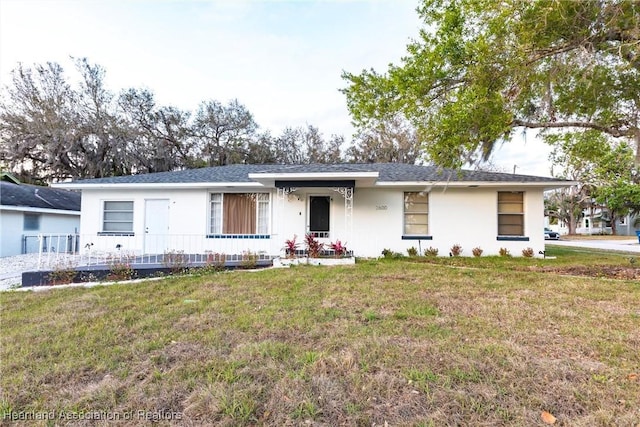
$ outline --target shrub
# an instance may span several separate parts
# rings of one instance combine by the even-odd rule
[[[50,272],[47,278],[51,285],[58,285],[72,283],[76,276],[77,272],[73,267],[69,266],[56,266],[53,271]]]
[[[439,250],[436,248],[430,247],[426,249],[425,248],[424,254],[425,256],[430,257],[434,257],[438,256],[438,254]]]
[[[413,246],[407,249],[408,256],[412,257],[416,257],[418,254],[418,250],[414,247]]]
[[[248,269],[255,268],[257,264],[258,254],[247,249],[247,251],[243,251],[242,258],[240,263],[240,267],[246,269]]]
[[[176,274],[185,272],[188,268],[189,261],[188,256],[184,254],[184,251],[165,251],[163,257],[163,265],[168,268],[172,274]]]
[[[340,240],[336,240],[336,242],[330,244],[330,248],[334,251],[336,257],[341,257],[347,254],[347,248],[345,244],[343,244]]]
[[[453,256],[459,256],[462,254],[463,250],[460,244],[454,244],[450,249],[450,255]]]
[[[299,243],[295,240],[297,239],[297,235],[293,235],[293,239],[289,239],[285,240],[285,247],[284,247],[286,255],[289,258],[293,258],[299,245]]]
[[[530,258],[534,256],[534,252],[533,248],[529,247],[526,248],[522,250],[522,255],[525,257]]]
[[[483,251],[484,250],[479,247],[476,247],[472,249],[472,253],[474,257],[480,257],[482,255]]]
[[[499,255],[503,257],[509,257],[511,256],[510,251],[506,248],[500,248],[499,251]]]
[[[313,258],[317,258],[325,245],[321,243],[311,234],[309,233],[305,235],[305,246],[309,256]]]
[[[202,269],[206,273],[211,272],[215,272],[224,270],[226,261],[226,256],[224,253],[211,252],[207,253],[206,262]]]
[[[124,257],[122,258],[114,258],[110,260],[109,265],[109,273],[107,276],[107,280],[130,280],[135,276],[135,272],[131,265],[131,259],[128,257]]]
[[[401,253],[397,252],[393,252],[392,250],[385,248],[384,250],[383,248],[382,255],[385,257],[383,258],[391,259],[395,259],[402,258],[403,256]]]

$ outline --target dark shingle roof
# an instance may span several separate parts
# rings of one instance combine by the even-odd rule
[[[245,165],[241,164],[176,171],[82,180],[77,181],[73,184],[149,184],[202,183],[219,183],[223,182],[236,183],[252,182],[248,175],[258,173],[312,173],[379,172],[378,182],[399,182],[408,181],[429,182],[438,181],[461,182],[491,182],[534,183],[557,182],[562,180],[555,178],[503,173],[478,171],[445,169],[434,166],[392,163],[354,164],[339,164],[270,165]]]
[[[0,205],[65,210],[80,211],[80,207],[81,197],[80,193],[71,191],[27,184],[17,184],[9,182],[0,181]]]

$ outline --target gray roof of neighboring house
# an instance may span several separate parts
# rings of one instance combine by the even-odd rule
[[[37,208],[61,210],[80,211],[81,193],[61,189],[25,184],[18,184],[4,181],[0,181],[0,205],[9,206]]]
[[[233,182],[244,183],[253,182],[248,175],[259,173],[277,174],[282,173],[316,173],[379,172],[378,182],[402,182],[407,181],[430,182],[436,181],[471,182],[552,183],[556,183],[564,180],[553,178],[505,173],[478,171],[445,169],[439,167],[408,164],[390,163],[353,164],[342,164],[267,165],[241,164],[166,172],[80,180],[72,183],[77,184],[145,184],[208,183]]]

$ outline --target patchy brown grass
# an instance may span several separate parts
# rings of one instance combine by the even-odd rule
[[[541,414],[546,410],[557,418],[556,425],[586,426],[637,425],[640,421],[640,379],[640,282],[569,276],[526,270],[526,263],[541,267],[541,260],[469,261],[470,266],[429,264],[406,260],[364,262],[350,267],[304,267],[248,273],[236,272],[178,278],[138,284],[32,293],[16,292],[0,294],[2,329],[0,387],[4,424],[24,411],[120,416],[120,425],[138,425],[155,416],[158,425],[477,425],[543,425]],[[46,421],[17,421],[11,425],[47,425]],[[95,421],[75,419],[71,425],[95,425]],[[591,263],[581,254],[580,264]]]

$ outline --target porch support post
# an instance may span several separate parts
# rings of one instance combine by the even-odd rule
[[[280,212],[278,212],[279,219],[278,230],[277,234],[281,239],[285,239],[284,232],[284,216],[283,214],[285,210],[285,200],[290,200],[291,194],[299,188],[293,187],[277,187],[277,200],[278,198]]]
[[[339,193],[343,196],[344,200],[344,204],[345,224],[346,235],[345,242],[351,243],[353,223],[353,187],[340,187],[338,188],[333,188],[333,190]]]
[[[276,236],[282,236],[283,232],[282,227],[283,229],[283,217],[284,207],[285,193],[284,188],[276,188],[278,204],[278,217],[279,217]],[[272,255],[276,255],[275,253]]]

